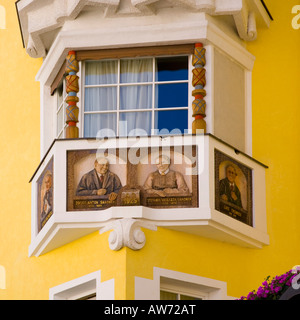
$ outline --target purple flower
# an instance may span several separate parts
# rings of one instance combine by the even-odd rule
[[[275,293],[277,293],[282,289],[280,288],[282,287],[278,286],[274,289]]]
[[[254,300],[256,296],[254,293],[255,292],[249,292],[249,294],[247,296],[247,300]]]
[[[300,270],[297,269],[297,271],[291,270],[279,276],[275,276],[269,283],[270,276],[268,276],[262,284],[257,290],[257,292],[253,291],[248,293],[247,297],[242,296],[240,300],[252,300],[271,299],[275,300],[279,298],[281,294],[280,291],[281,291],[287,286],[291,286],[293,278],[300,273]]]

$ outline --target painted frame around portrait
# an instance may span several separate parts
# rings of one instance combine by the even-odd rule
[[[52,215],[53,214],[54,206],[53,207],[54,201],[53,197],[54,195],[53,189],[54,183],[54,178],[53,169],[54,161],[53,156],[46,166],[44,170],[40,176],[37,181],[37,210],[38,232],[43,228]],[[47,194],[46,180],[49,176],[51,180],[51,186]]]
[[[215,209],[237,220],[250,226],[253,226],[253,191],[252,186],[253,184],[252,169],[237,161],[227,155],[216,149],[214,150],[215,161]],[[229,192],[234,192],[229,190],[228,178],[226,178],[226,168],[231,167],[235,168],[236,175],[235,184],[239,192],[238,197],[237,192],[234,193],[235,201],[229,196],[225,196]],[[228,184],[228,187],[226,192],[224,192],[224,185]],[[240,202],[238,199],[240,195]]]
[[[67,211],[86,211],[103,210],[115,206],[132,206],[141,205],[156,208],[185,208],[198,207],[198,194],[197,149],[195,145],[188,148],[185,146],[173,147],[171,146],[167,152],[161,148],[154,149],[149,147],[133,148],[123,148],[100,150],[93,149],[81,150],[67,150]],[[100,151],[109,161],[109,169],[112,173],[116,174],[122,183],[122,187],[114,201],[110,201],[107,196],[99,196],[91,195],[81,196],[75,193],[79,182],[82,177],[93,170],[93,164]],[[190,192],[187,194],[170,194],[166,197],[162,197],[149,194],[144,190],[143,185],[148,175],[157,169],[152,160],[162,153],[167,153],[171,160],[170,169],[180,173],[184,178],[188,186]],[[136,155],[138,160],[136,164],[129,160],[131,155]],[[180,148],[185,150],[185,152],[180,152]]]

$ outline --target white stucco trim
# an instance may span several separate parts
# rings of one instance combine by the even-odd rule
[[[103,19],[111,17],[117,18],[124,17],[156,16],[160,10],[161,0],[133,0],[125,2],[118,0],[54,0],[45,2],[34,0],[20,0],[17,5],[22,32],[26,46],[27,53],[32,57],[44,57],[46,54],[46,47],[44,37],[46,33],[52,42],[54,39],[55,35],[49,36],[50,33],[63,26],[68,21],[72,21],[77,18],[87,6],[94,6],[96,10],[100,10],[99,18]],[[253,0],[173,0],[168,14],[173,15],[172,7],[181,8],[185,10],[198,13],[202,12],[217,16],[224,15],[232,15],[235,21],[239,36],[244,40],[249,41],[255,40],[257,35],[256,25],[258,20],[261,24],[268,25],[270,20],[263,7],[260,1]]]
[[[97,271],[61,284],[57,286],[50,288],[49,293],[49,300],[75,300],[96,293],[96,300],[114,300],[115,295],[114,290],[114,279],[109,280],[101,283],[101,271]]]
[[[145,24],[145,27],[126,26],[116,27],[112,29],[101,28],[90,30],[83,29],[81,30],[69,30],[61,31],[56,38],[35,79],[49,86],[50,86],[64,61],[69,50],[89,50],[114,48],[136,47],[166,45],[171,45],[202,42],[206,45],[210,44],[223,51],[248,70],[252,70],[254,65],[255,57],[246,50],[244,46],[218,27],[210,16],[204,13],[199,13],[193,20],[189,21],[186,15],[186,22],[175,21],[158,25]],[[163,34],[160,30],[164,30]],[[83,35],[88,34],[88,37]]]
[[[160,300],[160,289],[166,289],[170,288],[174,291],[180,292],[184,291],[184,293],[195,297],[198,294],[205,293],[209,300],[232,300],[232,297],[227,296],[227,284],[226,282],[208,278],[181,272],[155,267],[153,269],[153,279],[148,279],[139,277],[135,277],[135,300]]]

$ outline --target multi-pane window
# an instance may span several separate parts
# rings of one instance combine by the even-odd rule
[[[166,133],[173,131],[173,133],[183,133],[188,127],[188,104],[189,70],[188,55],[183,56],[162,57],[92,61],[85,61],[84,93],[83,132],[84,137],[94,137],[99,136],[99,130],[103,130],[101,135],[109,135],[113,134],[118,136]]]
[[[56,92],[57,102],[56,107],[57,105],[56,116],[56,138],[63,138],[66,136],[64,135],[66,124],[66,114],[65,110],[66,104],[65,100],[67,96],[66,90],[65,87],[65,80],[63,79],[57,88]]]
[[[77,300],[96,300],[96,293],[93,293],[88,295],[82,296],[76,299]]]
[[[160,293],[160,300],[206,300],[207,298],[207,294],[203,293],[196,296],[189,295],[171,291],[161,290]]]

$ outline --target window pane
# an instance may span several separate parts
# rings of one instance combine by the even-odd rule
[[[80,298],[78,299],[75,300],[96,300],[96,293],[94,293]]]
[[[147,109],[152,107],[152,85],[143,85],[141,86],[125,86],[120,88],[120,109],[122,110],[137,109]]]
[[[121,60],[120,73],[121,71],[120,78],[120,82],[123,83],[129,83],[148,82],[152,82],[153,76],[153,60],[151,59],[131,59],[129,60]]]
[[[161,289],[160,294],[160,300],[179,300],[177,299],[177,295],[178,294],[169,292],[165,291],[162,291]]]
[[[117,106],[117,88],[115,87],[101,87],[99,88],[86,88],[85,91],[85,111],[99,111],[116,110]]]
[[[117,78],[118,63],[117,59],[112,61],[100,61],[86,62],[85,67],[85,85],[89,85],[114,84],[117,83]]]
[[[204,300],[200,298],[199,298],[186,295],[180,294],[180,300]]]
[[[155,108],[169,108],[184,107],[188,107],[188,83],[177,83],[175,84],[168,84],[156,85],[155,92]]]
[[[117,121],[117,117],[116,113],[109,113],[105,114],[86,114],[84,118],[84,137],[112,137],[117,135],[116,127]]]
[[[134,136],[151,135],[151,125],[152,121],[151,112],[121,112],[120,115],[119,136],[125,136],[129,135]]]
[[[64,94],[63,93],[63,84],[61,83],[62,84],[58,86],[57,91],[57,110],[59,109],[63,101]]]
[[[56,135],[58,136],[62,129],[63,129],[64,125],[64,115],[65,109],[66,108],[62,107],[57,114],[57,131]]]
[[[156,70],[155,81],[165,81],[184,80],[188,80],[188,58],[187,56],[183,56],[181,57],[175,57],[157,58],[156,61]]]
[[[184,130],[188,128],[188,110],[172,110],[168,111],[161,111],[155,112],[155,129],[157,129],[160,131],[163,129],[167,129],[165,133],[161,132],[161,134],[167,134],[173,130],[174,130],[173,133],[176,134],[184,133]]]

